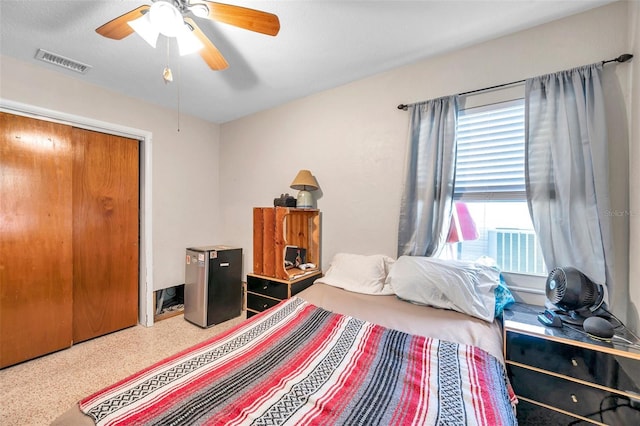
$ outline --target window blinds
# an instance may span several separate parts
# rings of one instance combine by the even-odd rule
[[[518,99],[513,101],[460,111],[458,120],[457,139],[456,174],[454,198],[458,200],[471,201],[493,201],[526,200],[524,170],[524,99]]]

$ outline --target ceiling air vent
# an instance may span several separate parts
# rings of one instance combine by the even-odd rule
[[[79,73],[84,74],[91,68],[91,66],[65,57],[57,54],[52,53],[42,49],[39,49],[36,54],[36,59],[62,67]]]

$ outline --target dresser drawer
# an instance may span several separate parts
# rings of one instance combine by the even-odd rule
[[[622,360],[619,356],[578,346],[570,345],[546,339],[508,331],[506,335],[506,358],[513,361],[604,386],[623,391],[632,391],[640,394],[640,384],[629,377],[628,371],[640,371],[640,361],[627,358]]]
[[[256,311],[263,311],[272,307],[280,303],[280,300],[272,299],[267,297],[263,297],[257,294],[249,292],[247,294],[247,308]]]
[[[247,290],[251,292],[257,293],[268,296],[284,300],[288,298],[289,286],[286,284],[264,278],[247,275]]]
[[[295,281],[291,286],[291,296],[295,295],[309,287],[322,275],[318,272],[300,279],[295,280]]]
[[[508,365],[509,377],[514,390],[517,396],[527,398],[583,417],[613,425],[635,425],[640,424],[640,410],[630,407],[627,398],[596,388],[513,365]]]
[[[531,403],[525,400],[519,400],[516,409],[517,420],[519,425],[569,425],[576,421],[577,418]],[[575,423],[579,425],[583,423]]]

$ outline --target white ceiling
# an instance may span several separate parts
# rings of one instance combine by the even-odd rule
[[[197,54],[181,57],[176,55],[175,46],[162,38],[154,50],[135,33],[119,41],[105,38],[94,32],[95,28],[142,4],[151,4],[150,0],[116,1],[67,0],[0,0],[0,54],[37,64],[122,93],[173,109],[213,122],[222,123],[314,93],[442,53],[518,31],[608,3],[613,0],[480,0],[364,1],[284,0],[275,1],[237,0],[225,2],[277,14],[282,28],[276,38],[195,17],[198,25],[220,50],[230,64],[225,71],[212,71]],[[89,72],[83,75],[34,60],[34,56],[39,48],[91,65]],[[174,82],[166,85],[160,76],[167,63],[174,72]]]

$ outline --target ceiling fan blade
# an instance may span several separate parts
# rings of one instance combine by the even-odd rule
[[[222,70],[228,68],[228,63],[220,52],[200,29],[192,19],[184,17],[184,21],[193,28],[193,33],[205,46],[198,52],[202,58],[209,66],[212,70]]]
[[[280,27],[279,19],[276,15],[266,12],[256,10],[234,5],[225,4],[203,0],[199,0],[190,4],[193,6],[199,4],[205,4],[209,12],[207,18],[213,20],[236,26],[245,29],[273,36],[278,34]]]
[[[122,39],[133,33],[133,29],[127,23],[140,17],[151,7],[147,5],[143,5],[124,14],[104,24],[95,30],[97,33],[105,37],[118,40]]]

